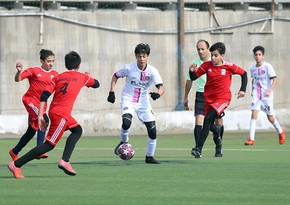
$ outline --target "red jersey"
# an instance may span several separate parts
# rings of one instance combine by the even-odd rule
[[[205,86],[204,92],[204,96],[206,100],[213,100],[222,99],[229,102],[231,101],[231,93],[230,88],[232,80],[232,75],[235,74],[243,75],[246,72],[242,68],[234,64],[227,62],[224,61],[222,65],[216,66],[210,61],[207,61],[202,64],[195,72],[198,77],[202,76],[204,74],[208,75],[207,76],[207,80]]]
[[[50,70],[48,71],[44,70],[40,67],[30,67],[32,68],[25,69],[20,75],[22,80],[26,78],[29,80],[30,87],[29,87],[28,91],[24,94],[22,99],[25,101],[26,100],[34,100],[37,102],[41,101],[40,100],[40,97],[42,93],[46,86],[52,79],[53,78],[58,75],[58,72],[54,70]]]
[[[91,87],[95,84],[95,80],[91,78],[86,74],[73,70],[69,70],[60,74],[54,78],[52,80],[47,86],[45,89],[46,90],[51,93],[55,92],[54,93],[54,96],[50,105],[49,113],[53,113],[63,117],[67,119],[71,114],[73,107],[75,101],[80,91],[83,86]]]

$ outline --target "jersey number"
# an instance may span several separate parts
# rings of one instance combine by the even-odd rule
[[[61,87],[60,92],[64,93],[63,94],[63,95],[67,93],[68,83],[66,83]]]

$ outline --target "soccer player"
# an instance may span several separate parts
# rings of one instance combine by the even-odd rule
[[[65,64],[67,71],[60,74],[52,79],[52,81],[47,85],[40,98],[40,106],[38,118],[39,127],[44,132],[46,128],[46,123],[44,117],[43,118],[44,107],[50,95],[54,93],[54,95],[49,110],[49,115],[51,122],[51,124],[47,134],[45,143],[42,144],[32,149],[22,157],[15,161],[11,161],[8,165],[8,167],[13,174],[15,178],[25,178],[21,173],[21,167],[41,154],[51,151],[55,147],[65,131],[68,130],[72,132],[67,139],[62,158],[58,163],[58,167],[64,171],[67,175],[76,175],[76,171],[72,167],[69,161],[72,153],[77,142],[80,138],[82,134],[82,128],[76,120],[71,115],[74,103],[82,87],[87,86],[87,87],[98,88],[100,83],[94,78],[92,74],[86,73],[81,73],[78,71],[80,67],[81,59],[78,53],[72,51],[65,55]]]
[[[252,79],[252,91],[251,98],[252,96],[251,111],[252,111],[250,123],[250,137],[246,140],[245,145],[254,145],[255,137],[256,122],[258,117],[259,110],[263,111],[266,114],[269,121],[274,127],[278,133],[279,139],[279,144],[284,144],[285,140],[285,136],[284,129],[282,129],[279,123],[274,117],[275,111],[274,113],[273,98],[273,91],[277,83],[277,77],[274,69],[270,63],[266,62],[264,56],[265,52],[265,48],[261,46],[256,46],[253,50],[254,57],[256,64],[252,66],[250,70]]]
[[[206,75],[203,75],[196,80],[196,85],[195,104],[194,108],[195,118],[194,137],[196,146],[201,133],[204,117],[204,88],[206,81]],[[215,157],[223,157],[222,150],[222,138],[224,129],[223,122],[222,118],[216,118],[215,123],[211,126],[211,131],[213,131],[213,139],[216,145],[215,150]],[[196,44],[196,48],[199,58],[193,59],[192,64],[197,64],[197,69],[203,62],[211,60],[210,59],[209,43],[205,40],[201,39]],[[185,86],[185,92],[183,100],[183,104],[186,110],[189,110],[188,103],[188,95],[191,89],[192,85],[192,80],[187,72],[186,78],[187,78]]]
[[[153,100],[157,100],[164,92],[163,82],[159,73],[157,69],[149,64],[148,63],[149,56],[150,52],[150,48],[148,44],[141,43],[136,46],[135,51],[135,55],[137,62],[125,65],[112,76],[110,90],[108,98],[107,97],[108,102],[115,103],[115,94],[114,92],[117,81],[120,78],[126,77],[126,83],[123,90],[122,95],[121,103],[122,117],[122,125],[120,133],[120,142],[115,149],[114,152],[117,156],[117,149],[120,145],[124,143],[128,143],[129,139],[129,131],[131,124],[132,118],[135,111],[140,121],[145,124],[148,133],[147,144],[147,148],[145,160],[146,163],[155,164],[159,164],[160,162],[154,158],[154,155],[156,147],[156,141],[157,135],[156,130],[155,119],[149,99],[149,94]],[[152,92],[148,93],[148,89],[153,83],[156,87],[158,92]]]
[[[9,151],[9,155],[10,155],[13,161],[18,159],[18,154],[34,136],[37,130],[37,145],[43,144],[45,136],[45,132],[41,131],[38,127],[38,116],[39,112],[40,96],[45,87],[51,80],[54,76],[58,75],[58,72],[52,69],[55,61],[55,56],[53,52],[49,50],[43,49],[39,52],[40,58],[41,66],[27,68],[22,72],[23,68],[23,64],[20,62],[16,62],[16,67],[17,71],[15,75],[15,81],[19,82],[25,79],[28,79],[30,86],[26,93],[23,95],[22,100],[25,107],[28,113],[28,127],[26,131],[20,139],[16,146]],[[44,118],[46,121],[47,126],[49,122],[46,112],[46,105],[45,103],[44,112]],[[42,158],[46,158],[49,156],[45,153],[36,157],[38,159]]]
[[[231,99],[231,93],[230,88],[233,74],[237,74],[241,76],[241,86],[239,91],[237,94],[237,99],[244,97],[246,89],[247,83],[247,72],[240,67],[234,64],[227,62],[223,60],[225,54],[226,48],[223,42],[217,42],[210,47],[211,57],[211,61],[204,62],[197,70],[197,65],[193,65],[189,68],[189,72],[191,80],[194,80],[206,73],[207,79],[204,90],[205,104],[205,116],[202,129],[201,135],[196,146],[191,151],[192,155],[198,158],[202,158],[202,149],[209,133],[210,128],[214,122],[215,118],[221,116],[225,109],[229,106]]]

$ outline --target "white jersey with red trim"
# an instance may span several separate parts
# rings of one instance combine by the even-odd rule
[[[253,80],[252,83],[252,97],[257,99],[262,100],[265,98],[265,93],[268,91],[272,84],[272,78],[277,76],[276,75],[275,71],[272,66],[272,65],[266,62],[264,62],[261,67],[256,67],[256,65],[252,66],[250,70],[251,76]],[[267,97],[268,100],[272,100],[273,98],[273,93],[272,91],[269,97]]]
[[[151,65],[147,64],[146,68],[142,71],[138,68],[136,61],[135,63],[125,65],[118,71],[115,74],[117,78],[121,78],[126,77],[126,83],[122,92],[122,98],[121,100],[123,104],[125,102],[123,101],[131,102],[136,105],[139,104],[140,107],[146,107],[151,106],[149,102],[149,95],[148,90],[151,85],[163,84],[163,82],[161,77],[157,69]]]

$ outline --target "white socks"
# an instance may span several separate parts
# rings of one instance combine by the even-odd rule
[[[121,128],[120,135],[120,141],[123,142],[128,142],[129,140],[129,129],[127,130],[123,130],[125,129]]]
[[[147,145],[146,156],[154,156],[155,151],[156,147],[156,141],[157,141],[156,139],[152,139],[148,137],[147,140]]]
[[[254,142],[255,136],[256,124],[256,120],[252,119],[250,121],[250,140],[253,140]]]
[[[278,121],[277,122],[276,118],[273,124],[274,128],[276,129],[279,134],[282,133],[283,130],[282,129]]]

